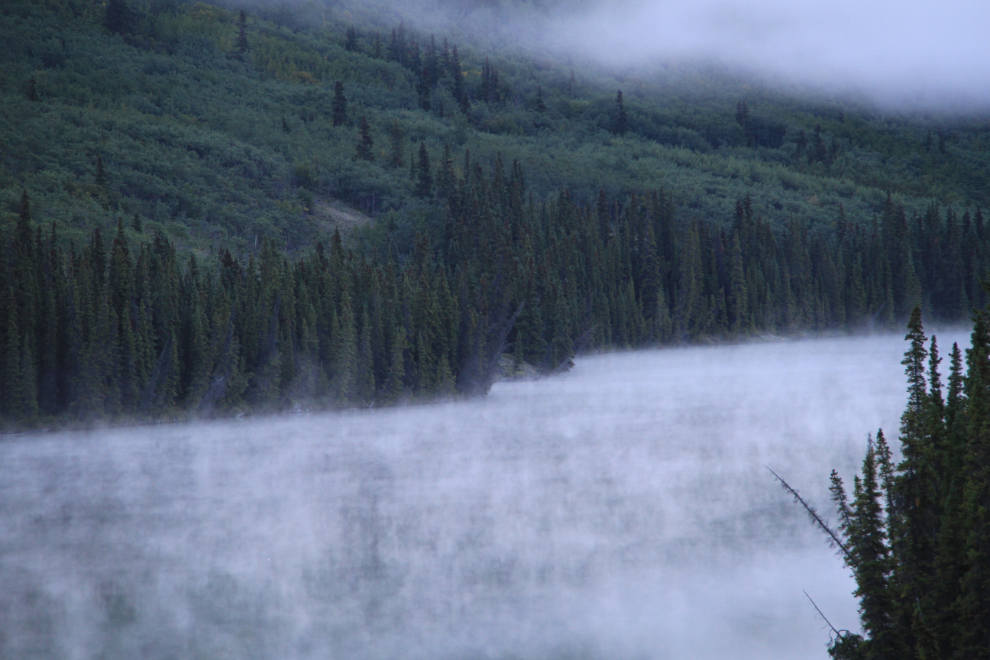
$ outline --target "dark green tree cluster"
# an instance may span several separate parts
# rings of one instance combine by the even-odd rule
[[[448,149],[436,171],[437,197],[446,202],[447,221],[440,249],[447,263],[488,273],[501,272],[506,262],[524,266],[515,272],[512,304],[522,310],[509,342],[525,361],[552,369],[569,358],[548,348],[552,342],[570,342],[572,346],[631,346],[712,336],[890,326],[923,300],[941,320],[959,320],[967,315],[972,304],[986,303],[986,293],[975,283],[989,265],[981,213],[975,222],[932,208],[929,218],[908,224],[903,209],[889,201],[871,228],[853,227],[840,216],[836,233],[812,232],[795,219],[780,233],[754,213],[749,197],[738,202],[732,227],[725,229],[697,219],[683,224],[675,216],[673,195],[662,192],[611,203],[602,192],[595,207],[577,206],[566,193],[549,203],[536,205],[526,198],[523,169],[515,162],[508,174],[498,160],[489,181],[467,157],[461,174],[454,172]],[[953,236],[943,247],[951,258],[929,256],[931,237]],[[541,336],[527,329],[544,328]],[[956,254],[970,255],[956,261]]]
[[[237,27],[237,34],[235,42],[235,48],[237,55],[240,59],[245,59],[250,50],[250,46],[247,37],[247,21],[245,12],[242,8],[238,14]]]
[[[480,86],[478,92],[478,99],[490,105],[497,104],[503,102],[507,92],[500,81],[497,69],[486,58],[482,66]]]
[[[336,81],[334,85],[334,94],[332,104],[332,123],[334,127],[343,126],[347,121],[347,100],[344,94],[344,87],[342,81]]]
[[[104,25],[109,32],[120,34],[127,32],[129,27],[131,11],[125,0],[108,0],[105,6],[104,21]]]
[[[890,658],[912,660],[990,658],[990,444],[990,335],[987,312],[978,312],[965,362],[957,344],[952,347],[947,390],[943,390],[937,341],[933,335],[930,346],[922,328],[920,307],[914,309],[908,327],[909,347],[902,362],[908,378],[908,403],[900,423],[901,461],[895,465],[882,431],[869,444],[861,474],[855,476],[851,495],[834,469],[831,476],[831,493],[839,518],[839,529],[830,531],[856,581],[864,636],[844,632],[833,638],[829,651],[832,657],[848,660]]]
[[[427,111],[434,109],[430,98],[439,85],[448,90],[462,112],[467,113],[470,108],[470,100],[464,84],[464,75],[457,47],[451,47],[446,38],[438,48],[433,34],[422,52],[415,36],[408,33],[402,22],[398,27],[392,30],[391,37],[385,55],[386,59],[399,64],[413,73],[420,109]],[[444,112],[443,107],[437,107],[438,114],[443,116]]]
[[[613,124],[612,132],[620,136],[624,136],[628,130],[628,117],[624,105],[623,96],[621,90],[617,91],[616,104],[616,115]]]
[[[373,265],[344,250],[338,233],[327,251],[319,244],[311,255],[292,264],[270,241],[243,264],[224,250],[210,267],[204,267],[192,256],[181,258],[171,243],[159,236],[136,247],[121,223],[109,248],[97,229],[82,250],[59,248],[54,224],[46,236],[31,223],[30,202],[25,194],[16,229],[0,253],[0,287],[3,291],[0,371],[4,388],[0,416],[6,423],[28,424],[47,419],[149,418],[182,413],[204,415],[242,409],[271,410],[313,405],[390,403],[403,398],[450,393],[483,393],[491,384],[514,318],[508,307],[506,280],[482,278],[477,288],[436,259],[425,238],[418,239],[415,252],[402,266],[391,261]]]
[[[62,253],[53,227],[46,238],[32,221],[29,196],[23,193],[16,229],[2,241],[2,369],[7,387],[5,419],[28,423],[45,416],[103,417],[208,412],[239,408],[273,409],[306,404],[367,404],[454,390],[466,394],[485,393],[495,378],[503,353],[545,372],[568,367],[575,353],[585,347],[636,346],[699,338],[891,324],[922,300],[944,320],[958,320],[972,304],[986,303],[986,292],[975,284],[989,265],[982,214],[957,216],[933,208],[913,222],[891,201],[871,228],[856,227],[839,217],[835,233],[814,233],[795,220],[779,233],[754,213],[749,197],[739,201],[731,227],[677,219],[670,192],[610,201],[602,191],[595,206],[577,205],[566,192],[540,205],[528,194],[523,168],[516,162],[507,170],[499,157],[488,172],[466,152],[460,169],[447,146],[434,168],[424,142],[411,163],[418,197],[445,210],[442,227],[417,237],[409,254],[395,254],[389,237],[366,253],[374,260],[346,253],[337,234],[327,256],[322,248],[292,264],[271,241],[243,264],[224,250],[203,265],[182,256],[162,236],[138,246],[139,217],[129,238],[121,223],[109,249],[96,230],[81,251]]]

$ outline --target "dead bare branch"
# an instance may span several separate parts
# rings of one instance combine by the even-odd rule
[[[803,590],[803,592],[808,599],[821,617],[831,629],[836,636],[840,636],[840,631],[836,629],[818,607],[817,605],[807,592],[808,591]]]
[[[767,466],[765,466],[781,484],[784,489],[794,497],[795,501],[802,505],[815,525],[827,535],[830,547],[839,550],[845,558],[847,564],[852,565],[854,559],[849,550],[842,541],[838,532],[830,527],[822,518],[813,507],[802,498],[796,489],[792,488],[784,479]]]

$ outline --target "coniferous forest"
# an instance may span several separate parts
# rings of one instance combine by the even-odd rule
[[[851,331],[900,327],[919,304],[930,319],[957,323],[988,302],[981,283],[989,270],[986,126],[976,120],[900,117],[826,98],[798,99],[715,68],[679,69],[638,77],[484,48],[464,36],[437,37],[384,17],[362,23],[336,5],[309,8],[305,22],[274,8],[111,0],[105,4],[52,0],[5,3],[1,31],[7,45],[0,74],[0,358],[2,417],[7,427],[114,419],[154,419],[350,405],[375,406],[404,400],[484,393],[503,372],[565,370],[579,351],[790,333]]]
[[[990,631],[990,594],[988,590],[990,485],[987,435],[990,422],[990,329],[986,312],[976,312],[970,347],[964,354],[955,343],[950,350],[948,383],[943,387],[937,338],[927,339],[922,326],[920,308],[915,308],[908,323],[908,348],[902,361],[908,381],[908,400],[899,428],[899,452],[893,453],[881,429],[870,439],[860,474],[854,476],[851,492],[835,469],[830,475],[830,491],[838,522],[834,528],[782,478],[781,483],[805,509],[853,573],[863,635],[832,628],[829,655],[840,660],[879,658],[987,658]]]

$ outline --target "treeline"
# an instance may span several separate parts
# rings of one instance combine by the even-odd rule
[[[990,320],[985,311],[976,314],[971,346],[964,357],[957,344],[952,347],[947,388],[943,389],[937,340],[932,336],[929,350],[918,307],[909,321],[908,348],[903,361],[908,379],[908,405],[901,418],[900,437],[902,459],[896,466],[882,430],[869,443],[861,474],[855,476],[851,494],[833,469],[830,492],[838,514],[838,528],[832,529],[805,503],[814,520],[829,536],[856,579],[863,635],[835,630],[829,648],[830,656],[843,660],[863,660],[875,658],[921,659],[986,658],[990,653],[990,413]]]
[[[47,237],[29,225],[30,209],[26,197],[15,235],[11,238],[3,265],[4,306],[3,414],[6,419],[29,422],[40,417],[105,418],[126,415],[156,417],[181,411],[207,415],[219,410],[283,409],[306,403],[387,403],[408,395],[473,390],[489,365],[487,350],[500,328],[491,329],[486,298],[451,289],[434,261],[420,253],[399,271],[394,264],[372,265],[345,253],[337,234],[327,251],[320,245],[309,257],[292,264],[269,241],[243,265],[224,250],[212,269],[201,268],[193,255],[183,260],[172,245],[158,235],[132,252],[122,224],[108,248],[97,229],[81,251],[58,249],[54,224]]]
[[[836,233],[812,232],[796,220],[778,234],[754,212],[748,198],[739,201],[732,226],[725,229],[701,220],[678,221],[668,192],[610,202],[603,193],[594,207],[576,205],[565,192],[549,203],[535,204],[517,162],[506,171],[499,159],[488,173],[466,153],[458,171],[448,148],[434,171],[424,151],[414,171],[420,191],[444,204],[446,218],[433,241],[421,233],[410,256],[397,258],[387,233],[362,257],[345,250],[339,236],[294,262],[269,240],[253,255],[236,258],[224,249],[200,265],[194,256],[183,256],[160,234],[148,240],[137,221],[106,244],[97,228],[82,249],[60,247],[55,222],[46,233],[32,221],[30,199],[23,193],[17,224],[0,249],[2,418],[19,424],[51,419],[222,413],[233,410],[281,410],[314,405],[375,405],[413,397],[485,393],[497,375],[504,355],[545,372],[568,367],[575,352],[589,347],[635,346],[758,333],[840,329],[890,325],[920,301],[942,320],[959,320],[987,298],[977,282],[989,265],[983,214],[957,216],[935,209],[909,222],[901,208],[890,202],[872,227],[859,227],[839,218]]]

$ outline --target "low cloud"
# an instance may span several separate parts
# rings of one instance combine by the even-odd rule
[[[882,101],[923,105],[970,104],[990,105],[990,3],[970,1],[939,3],[921,0],[890,1],[818,0],[785,3],[777,0],[674,0],[666,2],[634,2],[621,8],[602,6],[582,16],[565,17],[551,27],[555,43],[613,63],[645,62],[659,58],[713,58],[724,63],[798,83],[812,84],[830,91],[855,91]]]
[[[959,0],[939,4],[926,0],[810,0],[796,3],[776,0],[634,0],[622,2],[558,3],[547,13],[535,12],[519,20],[519,9],[497,11],[504,29],[524,43],[535,39],[534,45],[613,65],[651,65],[665,61],[715,61],[746,72],[782,82],[809,85],[829,93],[851,93],[901,107],[990,109],[990,4],[982,0]],[[490,21],[474,27],[492,33]],[[458,22],[468,15],[458,9]],[[491,37],[503,43],[505,35]]]

